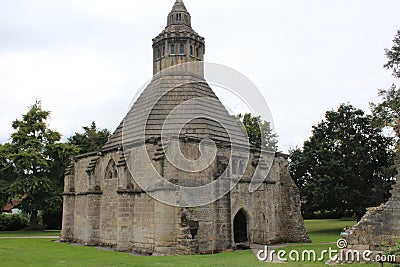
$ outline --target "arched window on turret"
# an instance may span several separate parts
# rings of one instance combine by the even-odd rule
[[[196,57],[199,58],[200,56],[200,52],[198,46],[196,49]]]
[[[163,46],[162,49],[162,56],[165,56],[165,46]]]
[[[117,170],[115,162],[113,159],[111,159],[108,164],[106,169],[105,178],[106,179],[110,179],[117,178]]]
[[[157,58],[161,58],[161,51],[159,48],[157,51]]]
[[[179,13],[176,15],[177,20],[176,18],[177,21],[181,21],[182,15],[183,14]]]
[[[185,49],[184,44],[180,44],[180,46],[179,50],[180,48],[179,53],[181,54],[185,54]]]
[[[190,45],[190,55],[193,56],[193,45]]]
[[[170,49],[170,54],[173,55],[175,54],[175,45],[173,44],[171,44]]]

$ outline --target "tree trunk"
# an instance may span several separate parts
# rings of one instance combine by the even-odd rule
[[[31,228],[33,228],[37,227],[38,223],[38,212],[37,210],[33,210],[31,213],[29,224],[30,229]]]

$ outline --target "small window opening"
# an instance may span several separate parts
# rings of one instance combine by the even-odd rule
[[[104,178],[109,179],[117,178],[117,170],[115,162],[112,160],[111,160],[107,167],[106,172],[106,177]]]
[[[240,160],[239,163],[239,174],[242,175],[246,172],[245,171],[244,164],[242,160]]]
[[[236,175],[237,173],[237,160],[232,160],[232,174]]]
[[[200,53],[199,48],[196,48],[196,57],[199,58],[200,57]]]

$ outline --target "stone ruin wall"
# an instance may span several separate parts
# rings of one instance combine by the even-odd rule
[[[123,152],[118,151],[101,155],[92,155],[77,159],[65,178],[63,226],[61,234],[61,240],[93,245],[111,246],[121,251],[132,251],[145,254],[162,255],[207,253],[213,251],[222,251],[233,247],[233,218],[238,210],[244,209],[248,217],[248,227],[251,242],[262,244],[284,242],[310,242],[301,216],[299,192],[287,169],[287,160],[281,156],[276,157],[271,170],[266,180],[258,190],[253,193],[248,192],[249,181],[245,179],[253,170],[248,169],[243,180],[238,183],[232,191],[219,200],[205,206],[193,208],[178,208],[156,201],[144,192],[132,181],[126,165],[120,164]],[[169,179],[178,181],[186,176],[167,163],[153,162],[160,172],[163,165],[163,174]],[[190,177],[203,183],[218,172],[221,164],[217,162],[206,170],[207,175]],[[104,174],[111,159],[117,163],[118,177],[114,179],[105,179]],[[158,145],[147,145],[150,154],[154,154],[157,150]],[[88,185],[88,168],[91,173],[91,184]],[[187,153],[196,153],[197,149],[188,148]],[[186,147],[191,145],[186,143]]]
[[[300,198],[299,191],[288,171],[288,162],[282,155],[278,155],[275,159],[270,171],[265,181],[258,190],[252,193],[248,191],[249,184],[249,180],[244,177],[231,192],[231,207],[232,213],[231,222],[238,210],[242,207],[248,215],[249,221],[250,239],[252,243],[261,244],[270,244],[292,242],[311,242],[304,225],[304,222],[301,213]]]

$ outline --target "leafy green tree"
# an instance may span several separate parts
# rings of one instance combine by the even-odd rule
[[[380,124],[385,126],[392,127],[397,137],[397,141],[400,136],[400,91],[394,84],[390,89],[386,90],[380,90],[378,95],[382,97],[382,102],[378,104],[371,104],[372,111],[376,119]]]
[[[38,222],[38,210],[42,211],[60,209],[62,200],[61,197],[63,176],[63,172],[68,161],[69,155],[76,153],[76,148],[70,145],[60,143],[61,134],[48,128],[46,121],[50,115],[50,112],[43,110],[40,101],[36,101],[29,109],[27,113],[23,115],[21,120],[15,120],[11,125],[15,131],[11,136],[12,141],[10,143],[7,157],[15,169],[16,179],[10,184],[8,192],[11,197],[23,199],[20,205],[22,209],[30,214],[30,227],[36,227]]]
[[[390,69],[394,72],[391,74],[395,77],[400,78],[400,67],[399,69],[400,63],[400,30],[398,30],[393,41],[393,45],[390,49],[386,48],[385,50],[385,54],[388,59],[388,61],[384,66],[385,68]]]
[[[387,90],[379,90],[379,96],[382,97],[382,102],[378,104],[371,104],[371,108],[375,117],[379,123],[385,126],[391,127],[396,134],[397,138],[397,150],[400,155],[400,146],[399,142],[400,134],[400,91],[398,87],[394,84]],[[389,49],[385,49],[385,55],[387,56],[388,62],[384,66],[384,67],[393,71],[392,75],[397,78],[400,78],[400,67],[399,69],[400,61],[400,30],[398,30],[396,35],[393,41],[393,46]]]
[[[2,209],[11,199],[8,190],[11,183],[15,178],[15,174],[13,165],[12,164],[7,157],[8,154],[9,144],[0,145],[0,212],[1,214]]]
[[[367,207],[379,205],[389,197],[388,191],[392,183],[394,174],[393,165],[393,138],[387,137],[382,134],[382,128],[373,123],[373,117],[350,105],[341,104],[337,111],[328,111],[325,115],[325,119],[313,128],[311,137],[306,141],[301,149],[297,148],[290,152],[290,171],[301,192],[303,203],[303,212],[307,216],[316,212],[333,211],[342,215],[350,211],[359,219],[364,215]]]
[[[266,149],[272,151],[277,151],[278,148],[277,143],[278,143],[277,138],[278,136],[271,128],[270,122],[266,121],[262,121],[261,116],[256,116],[252,117],[250,113],[243,114],[245,115],[240,114],[236,116],[235,115],[236,119],[240,121],[244,127],[247,133],[249,140],[250,145],[255,148],[262,149],[260,148]]]
[[[104,146],[111,134],[108,129],[98,129],[95,123],[96,122],[92,122],[91,126],[83,127],[85,133],[76,133],[67,140],[69,144],[77,146],[79,149],[79,153],[85,154],[86,153],[99,150]]]

